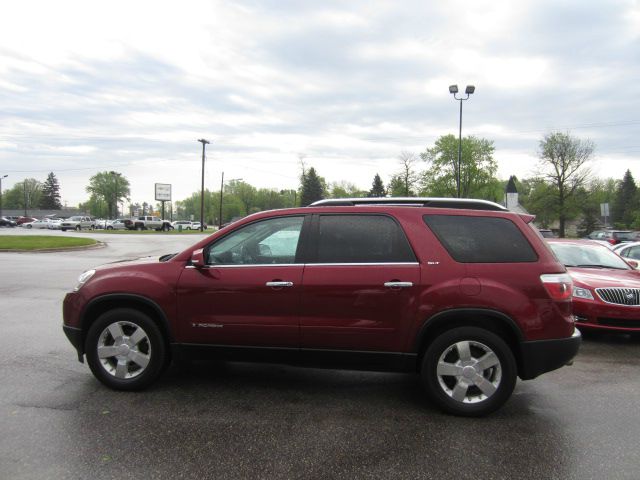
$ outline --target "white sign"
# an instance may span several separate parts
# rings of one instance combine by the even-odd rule
[[[605,217],[609,216],[609,204],[607,203],[601,203],[600,206],[601,212],[601,216]]]
[[[167,184],[155,183],[155,201],[171,201],[171,184]]]

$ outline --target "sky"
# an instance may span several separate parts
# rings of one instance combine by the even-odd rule
[[[458,132],[459,105],[447,91],[450,84],[475,85],[475,93],[463,105],[463,136],[472,135],[494,141],[499,178],[534,176],[539,169],[539,143],[546,133],[561,131],[597,144],[591,168],[596,176],[621,179],[627,168],[640,181],[640,0],[552,1],[548,0],[338,1],[247,0],[243,1],[68,1],[23,0],[6,4],[0,17],[0,173],[3,191],[26,178],[44,179],[53,170],[60,183],[63,203],[73,207],[88,198],[85,188],[91,176],[100,171],[118,171],[130,180],[132,202],[154,201],[154,183],[171,183],[174,201],[200,190],[202,145],[196,140],[206,138],[205,188],[218,191],[223,171],[226,180],[241,179],[255,186],[280,189],[298,188],[301,160],[331,182],[347,181],[367,190],[378,172],[386,183],[400,168],[398,157],[402,151],[420,154],[441,136]]]

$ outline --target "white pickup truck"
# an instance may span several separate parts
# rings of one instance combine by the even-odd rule
[[[162,220],[161,218],[154,216],[139,216],[124,220],[125,227],[130,230],[143,230],[152,229],[160,231],[167,231],[173,228],[171,224],[168,220]]]

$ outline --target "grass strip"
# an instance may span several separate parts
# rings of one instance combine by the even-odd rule
[[[97,241],[91,238],[65,237],[38,235],[25,235],[23,236],[15,235],[9,236],[0,236],[0,250],[25,251],[34,251],[46,249],[61,249],[74,247],[95,245]]]

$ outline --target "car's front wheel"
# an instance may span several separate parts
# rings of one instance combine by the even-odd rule
[[[119,390],[140,390],[152,383],[161,373],[167,357],[166,344],[158,327],[150,317],[134,309],[121,308],[109,311],[101,315],[91,326],[87,334],[85,350],[90,369],[99,381],[111,388]]]
[[[502,338],[490,331],[475,327],[459,327],[442,333],[429,346],[423,356],[421,374],[423,383],[429,396],[440,408],[449,413],[465,416],[482,416],[493,412],[505,403],[510,396],[515,386],[517,374],[517,367],[512,351]]]

